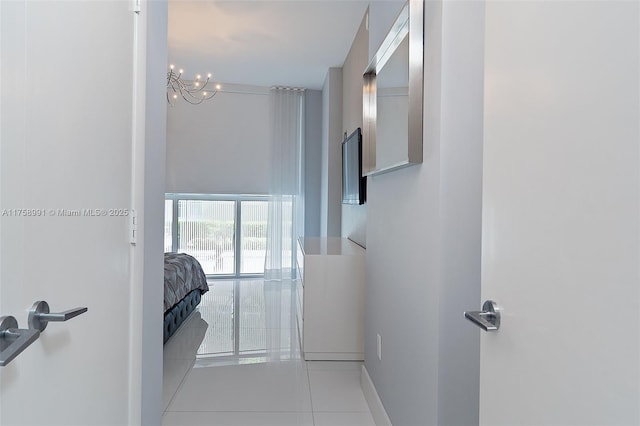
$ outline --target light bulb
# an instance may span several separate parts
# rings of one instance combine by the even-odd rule
[[[170,66],[171,71],[172,70],[173,70],[175,66],[172,64]]]
[[[199,87],[200,83],[196,81],[194,85],[197,87]]]
[[[221,85],[219,84],[218,84],[215,86],[217,90],[220,90],[221,89]]]
[[[207,75],[208,78],[211,78],[212,76],[211,72],[210,74],[209,72]]]
[[[182,69],[180,69],[179,72],[181,74],[185,71]]]
[[[203,92],[203,96],[207,97],[205,96],[207,96],[207,92]]]
[[[201,75],[197,75],[196,78],[197,80],[201,79]]]
[[[177,99],[177,94],[174,94],[173,97],[173,99]]]

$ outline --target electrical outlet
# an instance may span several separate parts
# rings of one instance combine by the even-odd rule
[[[377,334],[377,355],[379,360],[381,360],[382,354],[381,334]]]

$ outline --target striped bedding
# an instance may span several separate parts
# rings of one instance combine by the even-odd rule
[[[187,294],[196,289],[200,289],[202,295],[209,290],[204,272],[199,262],[192,256],[182,253],[165,253],[164,272],[164,311],[166,312],[181,301]]]

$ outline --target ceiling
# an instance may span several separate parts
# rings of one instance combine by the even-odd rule
[[[184,77],[189,80],[197,74],[213,73],[212,82],[265,86],[277,85],[321,90],[328,68],[342,66],[369,3],[363,0],[320,0],[272,1],[169,0],[169,62],[184,70]]]

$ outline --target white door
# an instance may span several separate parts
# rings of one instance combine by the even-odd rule
[[[482,298],[495,300],[503,310],[498,332],[481,332],[481,372],[480,423],[484,425],[634,425],[640,424],[640,314],[639,249],[640,229],[639,38],[639,2],[588,1],[486,2],[485,120],[483,202]]]
[[[131,208],[134,14],[128,1],[1,1],[0,6],[1,25],[0,136],[0,314],[16,316],[20,328],[27,328],[27,311],[36,300],[47,300],[53,313],[78,306],[88,306],[88,312],[67,322],[49,323],[46,331],[8,365],[0,368],[0,425],[51,425],[128,424],[131,410],[136,410],[133,395],[130,312],[136,310],[131,301],[129,225],[127,210]]]

